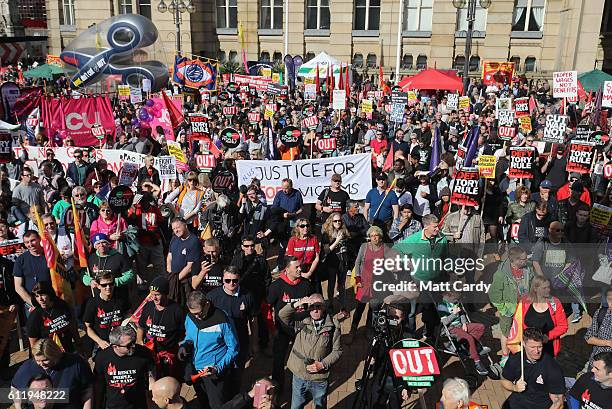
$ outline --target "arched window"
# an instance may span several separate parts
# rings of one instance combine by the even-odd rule
[[[282,53],[278,52],[274,52],[273,56],[273,60],[275,63],[279,63],[283,61]]]
[[[230,62],[234,63],[238,63],[238,56],[236,51],[232,50],[229,54],[229,58]]]
[[[416,68],[420,70],[426,69],[427,67],[427,56],[423,55],[419,55],[417,58]]]
[[[367,67],[370,68],[375,68],[377,63],[377,61],[376,54],[371,53],[367,55],[367,61],[366,59]]]
[[[470,58],[469,67],[469,71],[478,71],[478,70],[480,67],[480,60],[479,56],[471,56]]]
[[[352,63],[355,68],[362,68],[364,64],[363,54],[357,53],[353,55],[353,63]]]
[[[218,53],[218,58],[221,63],[225,63],[226,61],[226,52],[221,50]]]
[[[269,52],[263,51],[260,55],[260,61],[270,61],[270,56]]]
[[[510,62],[513,62],[515,65],[515,69],[516,71],[520,71],[520,66],[521,58],[518,56],[513,56],[510,58]]]
[[[528,72],[535,72],[536,70],[536,58],[532,56],[530,56],[525,59],[525,71]]]
[[[315,54],[312,52],[307,52],[304,59],[305,61],[306,62],[307,62],[311,60],[315,57]]]
[[[457,55],[455,58],[453,65],[453,68],[459,71],[463,71],[465,64],[465,57],[462,55]]]
[[[405,54],[402,59],[402,62],[401,67],[405,69],[413,69],[413,56],[410,54]]]

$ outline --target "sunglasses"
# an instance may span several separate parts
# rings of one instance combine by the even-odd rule
[[[109,283],[103,283],[105,284],[100,283],[99,286],[103,288],[113,287],[114,285],[115,284],[111,282]]]
[[[342,223],[342,220],[333,220],[333,223]]]
[[[106,212],[110,213],[112,210],[108,208],[104,208],[106,209],[100,209],[100,212]]]
[[[128,349],[130,349],[135,347],[136,343],[137,342],[133,341],[126,345],[114,344],[114,346],[118,347],[122,347]]]
[[[303,224],[298,226],[301,228],[307,228],[311,226],[308,224]]]
[[[309,311],[317,310],[321,310],[323,308],[323,304],[319,303],[308,306],[310,307],[309,308]]]
[[[252,244],[243,244],[242,246],[246,248],[252,248],[256,245]]]
[[[73,156],[77,159],[79,159],[83,157],[80,155],[75,155],[77,156]]]
[[[239,283],[239,279],[224,279],[224,282],[228,284],[230,283],[234,284],[238,284]]]

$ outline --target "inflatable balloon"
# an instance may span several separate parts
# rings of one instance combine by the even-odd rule
[[[146,120],[149,116],[149,115],[146,109],[142,108],[144,109],[140,109],[138,116],[138,117],[141,121],[146,121]]]
[[[139,125],[141,127],[139,128],[145,129],[149,129],[151,128],[150,124],[144,121],[141,121]]]
[[[156,108],[156,109],[161,111],[164,107],[164,106],[161,102],[161,100],[160,102],[159,100],[154,102],[154,108]]]
[[[139,121],[138,119],[134,118],[131,120],[131,124],[134,126],[138,125]]]
[[[167,83],[169,75],[167,66],[159,60],[166,60],[158,37],[158,31],[152,21],[145,17],[137,14],[121,14],[105,20],[91,27],[79,35],[61,52],[60,56],[70,77],[72,86],[76,88],[87,87],[103,80],[110,75],[121,75],[123,83],[136,88],[141,88],[143,79],[151,80],[151,91],[155,92],[161,89]]]
[[[162,114],[161,110],[157,109],[154,106],[154,110],[153,115],[155,118],[160,118]]]
[[[154,101],[152,99],[148,99],[145,104],[146,104],[147,107],[153,107],[154,105]]]

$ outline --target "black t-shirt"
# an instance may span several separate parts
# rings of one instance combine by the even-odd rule
[[[103,383],[105,392],[107,409],[146,409],[147,405],[145,397],[148,392],[148,374],[155,369],[154,362],[150,352],[145,346],[136,345],[133,355],[120,357],[115,354],[112,346],[101,351],[96,355],[94,371],[98,381]]]
[[[185,330],[184,326],[185,316],[184,312],[180,306],[172,300],[169,300],[163,311],[157,310],[153,301],[149,301],[143,308],[138,324],[145,332],[145,343],[154,339],[155,345],[157,351],[166,350],[174,350],[178,345],[179,341],[183,339],[185,334]]]
[[[222,285],[223,283],[223,274],[224,266],[216,262],[208,273],[202,280],[198,286],[197,290],[201,291],[207,294],[214,289]],[[198,272],[193,272],[192,276],[198,275],[200,271],[198,268]]]
[[[411,157],[418,159],[418,163],[417,168],[418,171],[428,171],[430,163],[432,149],[428,145],[422,148],[419,146],[415,146],[411,152]]]
[[[54,403],[53,409],[82,409],[83,406],[81,398],[84,391],[91,386],[93,380],[93,376],[88,363],[77,354],[65,353],[62,357],[57,365],[47,372],[32,359],[27,360],[20,366],[12,380],[11,385],[17,389],[22,390],[26,390],[31,379],[38,375],[48,374],[52,381],[53,388],[64,389],[69,389],[69,402],[63,403]]]
[[[612,388],[603,388],[601,384],[593,379],[593,373],[585,373],[578,379],[570,391],[570,396],[578,400],[580,409],[602,409],[610,406],[610,402],[612,401]],[[608,401],[608,404],[603,403]]]
[[[70,330],[70,323],[72,316],[71,310],[67,303],[60,299],[55,299],[53,307],[45,310],[40,307],[36,307],[30,315],[26,324],[26,330],[28,337],[37,339],[48,338],[52,338],[56,333],[65,351],[70,352],[74,351],[73,339]]]
[[[337,192],[332,191],[330,188],[325,188],[321,193],[318,198],[321,203],[322,207],[330,207],[332,212],[328,213],[322,212],[321,217],[323,223],[331,213],[335,212],[339,212],[344,213],[346,209],[346,204],[350,197],[346,191],[340,190]]]
[[[536,328],[541,330],[543,334],[548,334],[554,327],[554,323],[549,310],[547,310],[541,313],[535,310],[532,304],[529,308],[525,314],[524,322],[526,327],[532,328]],[[543,347],[543,351],[551,356],[554,356],[553,342],[549,340],[549,342],[545,343]]]
[[[223,287],[218,287],[210,292],[207,296],[212,302],[215,307],[223,310],[234,323],[236,330],[240,346],[242,351],[248,351],[249,339],[248,324],[248,320],[254,316],[259,312],[259,306],[252,295],[247,291],[240,290],[237,295],[233,296],[226,293]]]
[[[277,327],[281,325],[281,322],[278,316],[278,312],[288,303],[294,303],[304,297],[309,296],[314,293],[311,282],[307,279],[300,279],[293,283],[289,282],[285,275],[283,274],[271,284],[268,291],[267,302],[274,308],[275,320]],[[287,328],[283,328],[289,333],[291,333],[291,329]]]
[[[98,295],[88,301],[83,316],[83,322],[91,325],[95,333],[103,340],[108,341],[110,332],[113,327],[120,326],[129,308],[127,301],[123,299],[114,296],[108,301],[101,299]]]
[[[109,272],[116,278],[120,277],[127,271],[132,269],[126,257],[119,253],[112,251],[112,253],[101,258],[95,251],[89,256],[88,263],[92,278],[93,277],[97,277],[104,273]],[[127,284],[120,286],[116,286],[114,291],[116,296],[124,300],[129,301],[128,288]],[[99,290],[96,289],[95,294],[99,294]]]
[[[552,162],[549,166],[549,171],[547,177],[547,179],[551,181],[554,189],[558,189],[566,182],[567,178],[567,173],[566,169],[567,163],[567,159],[564,157],[559,159],[555,157]]]
[[[559,365],[554,358],[544,353],[539,361],[531,363],[525,358],[524,365],[524,379],[527,384],[526,390],[523,393],[513,392],[508,399],[511,409],[533,409],[548,408],[553,404],[548,394],[564,394],[566,390],[565,383],[562,371]],[[514,382],[518,381],[521,376],[521,354],[517,353],[510,356],[503,369],[502,375],[504,379]]]

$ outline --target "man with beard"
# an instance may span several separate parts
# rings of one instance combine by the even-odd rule
[[[81,186],[75,186],[72,191],[72,197],[74,200],[76,209],[79,212],[78,217],[85,237],[89,237],[90,233],[90,228],[94,220],[98,218],[99,209],[94,204],[87,202],[87,192],[85,188]],[[74,233],[74,217],[72,207],[68,206],[63,213],[60,226],[66,228],[70,233]]]
[[[176,303],[168,298],[169,286],[168,280],[162,276],[157,276],[149,285],[151,300],[144,305],[138,322],[137,337],[137,343],[151,349],[156,367],[158,376],[173,376],[180,379],[180,374],[178,362],[176,355],[179,347],[179,342],[184,336],[184,314],[182,308]]]
[[[94,370],[95,377],[94,392],[95,409],[148,409],[148,392],[155,381],[154,371],[155,367],[149,350],[143,346],[136,343],[136,332],[129,326],[119,326],[112,329],[109,336],[110,346],[96,354]]]

